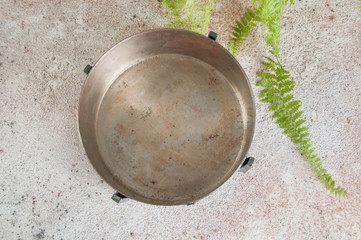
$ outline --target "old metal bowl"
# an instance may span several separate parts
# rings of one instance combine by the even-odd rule
[[[175,205],[193,202],[211,193],[227,180],[243,162],[252,140],[255,123],[255,112],[254,99],[249,82],[243,70],[236,60],[227,50],[210,38],[190,31],[169,29],[157,29],[134,35],[120,42],[103,55],[89,72],[80,96],[78,122],[82,143],[91,162],[102,178],[123,195],[141,202],[160,205]]]

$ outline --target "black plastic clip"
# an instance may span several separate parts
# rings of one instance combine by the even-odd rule
[[[192,202],[186,203],[187,206],[193,205],[198,201],[194,201]]]
[[[239,170],[239,171],[244,173],[248,171],[252,165],[255,159],[252,157],[247,157],[241,166]]]
[[[210,31],[208,35],[208,37],[216,42],[218,42],[218,34],[212,31]]]
[[[83,71],[87,74],[89,74],[90,70],[91,72],[92,66],[88,64],[84,69]]]
[[[113,194],[112,199],[113,200],[117,203],[124,202],[130,199],[125,196],[118,192],[117,192]]]

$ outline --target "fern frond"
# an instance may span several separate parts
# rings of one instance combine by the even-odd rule
[[[232,36],[228,45],[228,48],[230,52],[234,56],[238,54],[240,48],[248,36],[252,29],[256,27],[257,26],[255,22],[258,15],[257,11],[255,12],[251,9],[247,9],[247,10],[244,15],[245,16],[241,18],[241,21],[236,21],[236,25],[238,26],[233,28],[234,32],[231,33]]]
[[[263,64],[269,71],[257,75],[263,79],[257,85],[265,88],[260,94],[260,98],[266,97],[260,101],[272,103],[271,104],[268,111],[273,111],[276,113],[271,117],[277,119],[275,124],[278,124],[281,129],[285,129],[282,134],[288,135],[298,147],[299,151],[310,164],[320,180],[330,192],[336,195],[344,196],[348,195],[347,191],[339,186],[336,186],[336,183],[323,167],[322,161],[315,152],[316,148],[312,146],[312,141],[307,137],[309,136],[308,127],[303,125],[306,123],[306,119],[300,119],[303,113],[300,109],[302,105],[301,100],[293,100],[293,94],[285,94],[292,90],[295,85],[293,80],[287,80],[290,77],[289,72],[285,70],[278,60],[277,56],[274,56],[275,60],[269,57],[265,57],[268,61]]]
[[[215,0],[204,0],[203,4],[198,3],[194,0],[163,0],[162,2],[166,8],[166,13],[170,12],[169,28],[177,28],[184,29],[196,32],[203,34],[206,32],[206,29],[210,22],[210,18],[213,9],[215,5]]]
[[[281,16],[283,12],[284,6],[293,1],[285,0],[259,0],[256,5],[256,0],[253,1],[253,6],[256,10],[248,9],[247,11],[241,19],[242,24],[239,22],[237,22],[238,28],[234,30],[236,31],[237,35],[231,36],[231,40],[229,44],[229,49],[232,54],[235,55],[239,52],[239,47],[242,45],[252,28],[256,26],[255,22],[260,22],[264,24],[268,29],[268,33],[266,37],[266,44],[272,48],[271,53],[278,58],[279,56],[280,47],[281,21]],[[239,35],[243,31],[244,35]]]
[[[287,4],[292,4],[294,0],[257,0],[253,0],[253,9],[248,9],[240,21],[236,21],[236,25],[233,29],[229,46],[229,50],[234,56],[238,53],[240,48],[248,36],[251,30],[257,26],[257,22],[263,23],[268,32],[265,38],[267,45],[271,48],[270,52],[275,59],[268,57],[264,58],[269,61],[261,63],[270,71],[259,75],[263,80],[256,85],[266,88],[260,95],[261,101],[271,103],[269,110],[275,112],[272,117],[277,119],[276,123],[279,124],[280,128],[285,129],[284,134],[289,136],[298,147],[300,152],[308,161],[326,188],[336,195],[343,196],[348,196],[347,191],[339,186],[336,187],[336,183],[323,167],[322,162],[315,152],[315,148],[311,148],[313,144],[309,138],[308,127],[302,125],[307,121],[303,119],[299,119],[304,112],[299,110],[301,102],[297,100],[292,102],[293,95],[289,94],[295,86],[295,81],[289,80],[290,74],[283,67],[279,61],[280,44],[281,34],[281,18],[284,8]],[[214,0],[204,0],[204,4],[200,4],[193,0],[163,0],[166,9],[164,13],[170,13],[169,27],[174,28],[180,28],[189,30],[204,34],[209,23],[211,14],[215,5]]]

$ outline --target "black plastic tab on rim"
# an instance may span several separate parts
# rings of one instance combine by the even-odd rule
[[[208,35],[208,37],[216,42],[218,42],[218,34],[212,31],[210,31]]]
[[[83,71],[87,74],[89,74],[90,70],[91,72],[92,66],[88,64],[84,69]]]
[[[112,199],[113,200],[117,203],[118,203],[123,199],[127,199],[127,197],[118,192],[117,192],[113,194]]]
[[[240,168],[239,171],[244,173],[248,171],[252,165],[255,159],[252,157],[247,157]]]

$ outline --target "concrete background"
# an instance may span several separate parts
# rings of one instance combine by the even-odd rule
[[[257,114],[257,126],[253,144],[248,154],[256,158],[255,165],[245,174],[237,173],[218,190],[193,206],[161,207],[148,205],[132,201],[119,205],[109,199],[115,191],[99,177],[88,161],[78,137],[76,116],[78,99],[85,76],[82,69],[89,63],[94,64],[103,53],[122,39],[140,31],[167,26],[167,17],[163,15],[164,7],[157,1],[124,0],[112,1],[54,1],[2,1],[0,3],[0,159],[1,166],[0,183],[0,239],[361,239],[361,162],[361,110],[360,76],[361,72],[361,14],[359,1],[330,0],[322,1],[295,0],[294,4],[284,11],[282,35],[282,60],[296,82],[294,95],[302,101],[312,137],[325,166],[337,182],[348,190],[350,198],[337,198],[326,190],[290,141],[271,120],[266,105],[256,100]],[[218,0],[209,29],[220,33],[220,44],[226,45],[232,24],[251,4],[252,0]],[[257,81],[256,73],[262,69],[260,62],[267,49],[262,38],[262,27],[252,33],[237,58],[247,73],[256,96],[261,90],[254,85]]]

